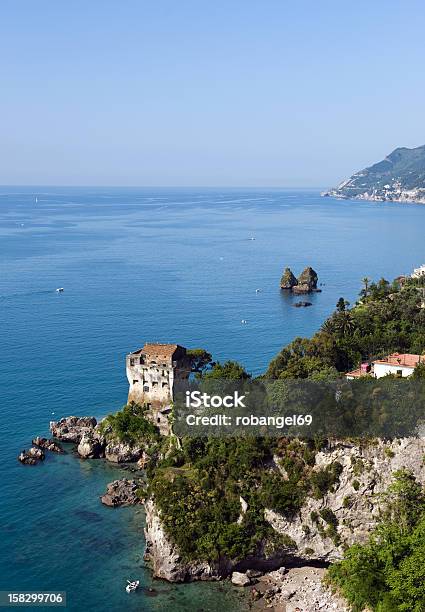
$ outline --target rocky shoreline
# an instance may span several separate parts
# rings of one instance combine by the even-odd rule
[[[382,193],[364,193],[356,195],[346,195],[341,193],[337,190],[330,190],[321,194],[322,197],[329,197],[341,200],[351,200],[381,202],[392,202],[404,204],[425,204],[425,197],[413,192],[411,193],[407,192],[401,195],[393,195]]]
[[[143,482],[139,479],[133,479],[121,478],[123,479],[116,480],[108,484],[106,493],[100,497],[102,503],[107,506],[112,507],[126,506],[144,504],[143,488]]]
[[[401,469],[409,469],[419,482],[425,483],[425,438],[404,438],[390,441],[377,440],[369,443],[357,444],[345,441],[335,441],[316,454],[314,471],[321,472],[338,467],[338,477],[333,487],[319,497],[309,497],[295,516],[288,518],[272,510],[265,510],[265,519],[278,535],[285,537],[287,543],[269,557],[260,546],[256,554],[241,560],[221,559],[214,563],[185,560],[164,529],[159,511],[152,497],[146,497],[143,480],[138,478],[116,480],[108,485],[101,502],[110,507],[144,504],[146,515],[145,533],[146,545],[144,558],[150,564],[154,577],[170,582],[215,581],[231,578],[233,585],[251,588],[253,608],[272,607],[276,610],[311,612],[318,610],[346,610],[345,604],[328,590],[322,583],[326,565],[343,557],[345,547],[366,541],[381,514],[382,494],[392,481],[394,472]],[[23,462],[32,465],[43,460],[45,451],[64,452],[59,442],[73,442],[80,458],[100,458],[115,463],[130,462],[140,468],[150,461],[143,448],[110,439],[101,432],[95,418],[70,416],[50,424],[53,439],[33,438],[34,446],[26,453]],[[277,456],[274,464],[285,480],[285,471]]]

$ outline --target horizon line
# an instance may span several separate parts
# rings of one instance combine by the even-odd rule
[[[0,183],[0,188],[41,188],[45,187],[50,188],[110,188],[147,189],[297,189],[316,190],[327,189],[323,186],[282,185],[135,185],[105,184],[104,185],[88,184],[56,184],[52,183],[40,184],[12,184]]]

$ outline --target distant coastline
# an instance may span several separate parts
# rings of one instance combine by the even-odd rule
[[[403,204],[425,204],[425,197],[419,197],[412,194],[408,194],[406,193],[398,197],[391,195],[384,195],[376,193],[367,193],[356,195],[347,195],[343,194],[336,188],[321,193],[321,197],[327,197],[342,200],[356,200],[363,201],[386,202],[393,202]]]
[[[389,201],[403,203],[425,203],[425,145],[413,149],[409,149],[404,147],[396,149],[381,161],[354,174],[348,179],[343,181],[336,187],[322,193],[323,197],[334,197],[340,199],[349,199],[375,201]]]

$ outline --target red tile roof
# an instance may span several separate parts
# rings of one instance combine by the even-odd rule
[[[357,369],[352,371],[345,374],[346,377],[358,378],[364,376],[368,374],[369,373],[364,371],[360,368]]]
[[[155,356],[166,359],[172,357],[178,348],[183,348],[176,344],[156,343],[145,343],[145,345],[140,349],[130,354],[136,355],[143,354],[151,357]]]
[[[422,361],[420,360],[425,360],[425,358],[420,355],[412,354],[406,354],[394,353],[383,359],[376,360],[372,363],[383,364],[397,366],[403,366],[407,367],[414,368]]]

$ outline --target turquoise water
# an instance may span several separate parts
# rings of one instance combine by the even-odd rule
[[[97,498],[122,470],[94,461],[83,462],[70,455],[48,457],[43,465],[32,468],[19,465],[15,458],[35,434],[46,434],[49,420],[70,414],[105,414],[119,408],[126,401],[125,354],[148,341],[178,342],[186,346],[203,346],[211,351],[217,359],[239,359],[252,373],[261,373],[278,350],[296,335],[312,335],[342,295],[353,302],[363,276],[392,278],[425,262],[423,242],[425,206],[323,200],[316,191],[186,189],[0,188],[0,377],[2,494],[1,507],[0,590],[44,589],[67,590],[69,610],[169,610],[232,610],[240,606],[240,592],[225,585],[170,585],[152,580],[143,563],[143,511],[132,508],[111,510],[102,506]],[[279,278],[286,264],[297,274],[308,264],[317,269],[323,292],[312,296],[310,309],[292,308],[295,298],[279,292]],[[125,578],[139,578],[145,587],[154,586],[155,594],[142,590],[130,597],[124,592]],[[56,294],[56,287],[64,287],[64,294]]]

